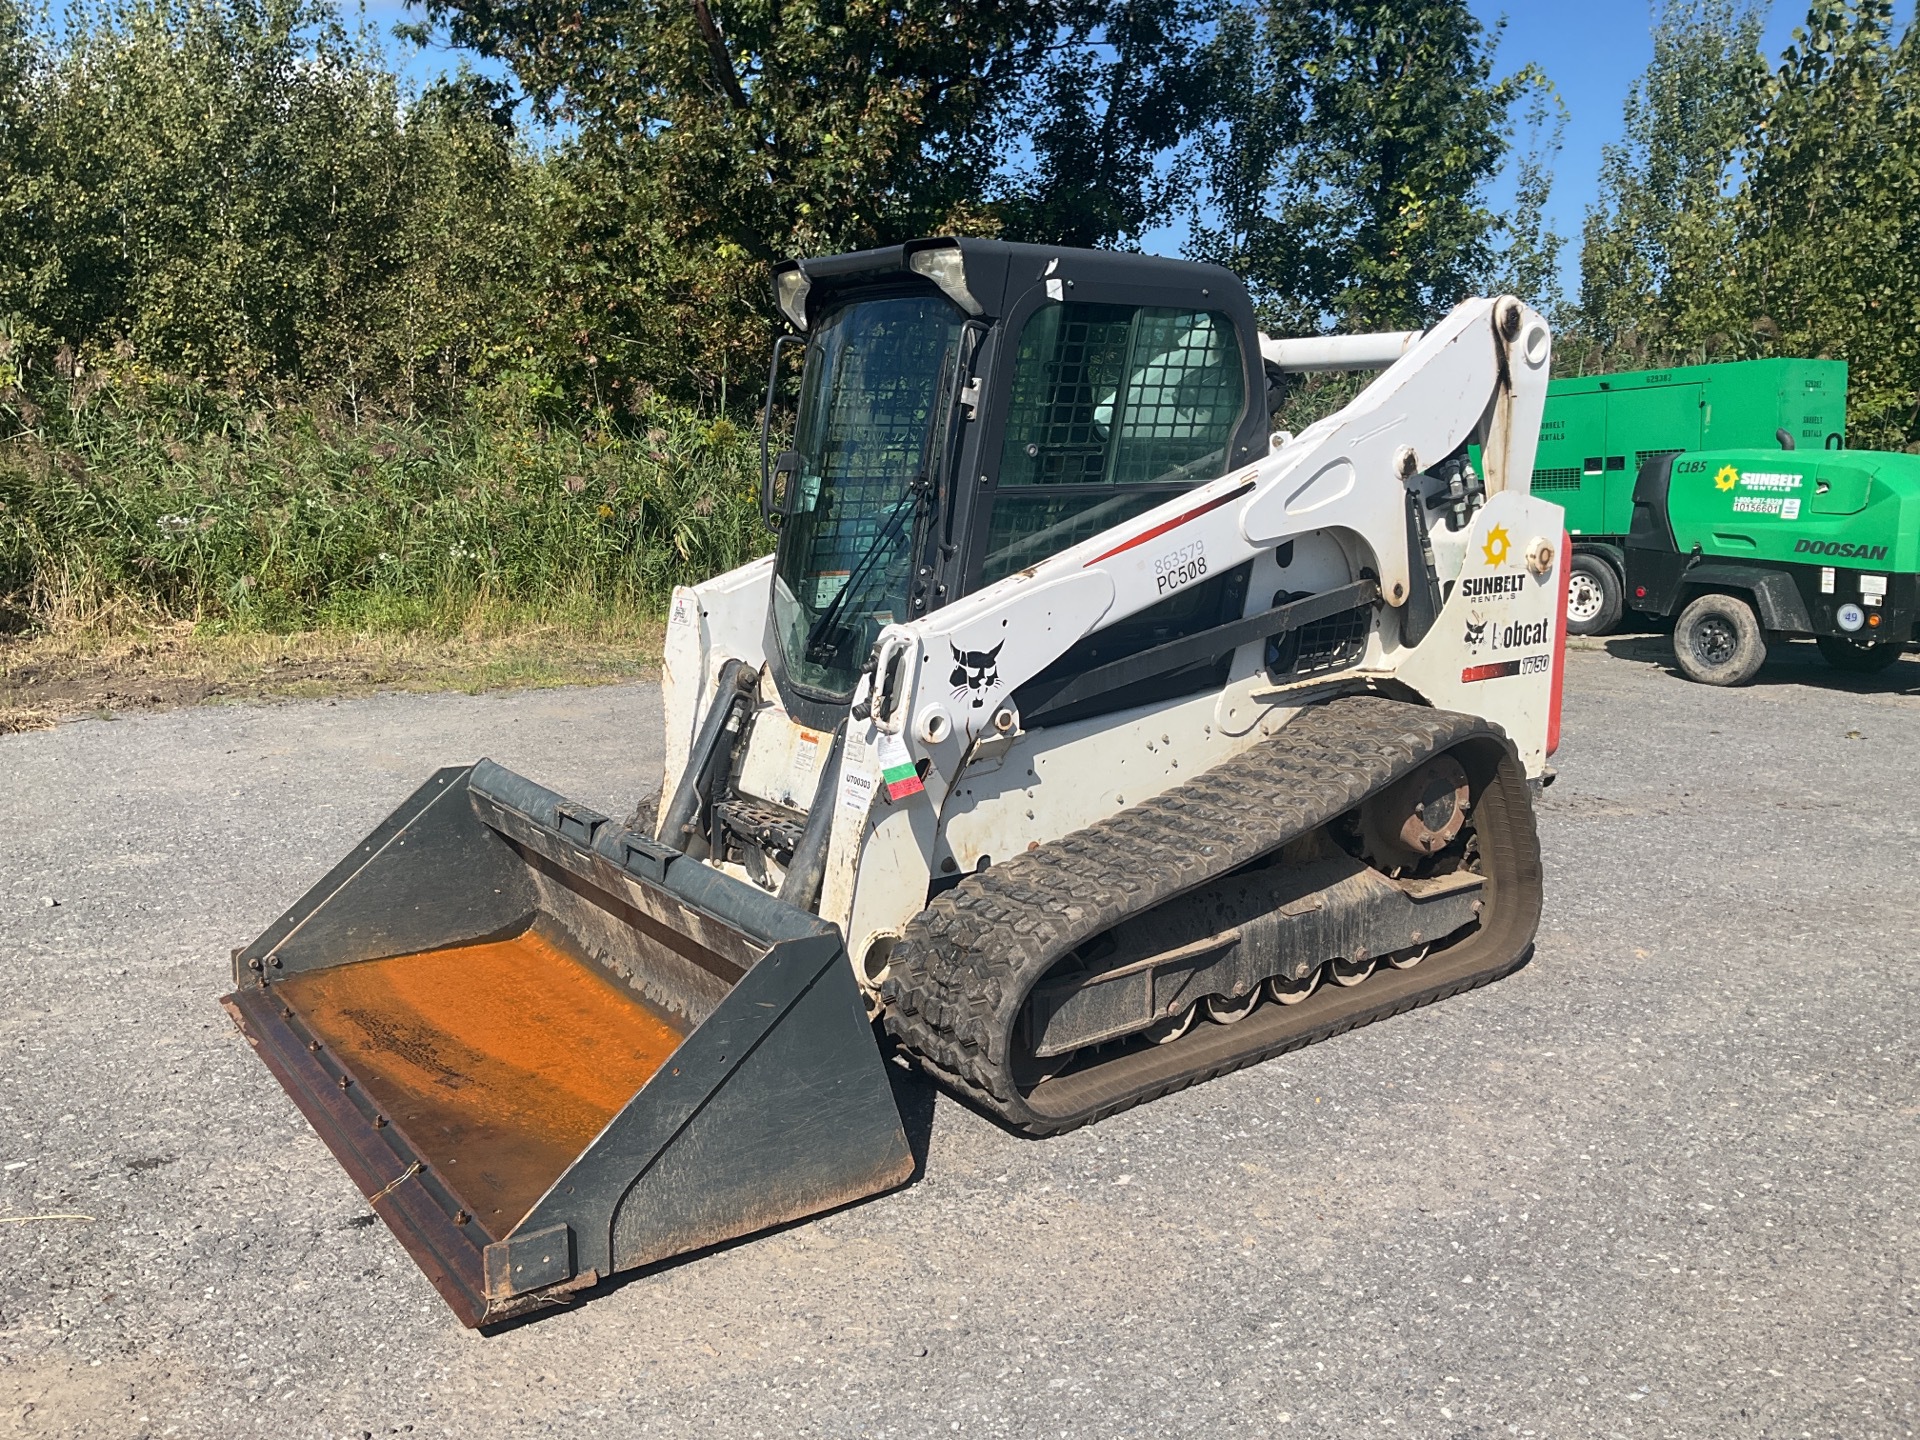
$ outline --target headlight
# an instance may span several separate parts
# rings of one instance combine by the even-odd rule
[[[806,301],[811,285],[807,276],[797,266],[777,274],[776,281],[777,301],[781,310],[796,328],[804,332],[807,328]]]
[[[983,308],[968,290],[962,253],[957,246],[949,245],[915,251],[908,258],[908,269],[929,279],[947,296],[971,316],[981,315]]]

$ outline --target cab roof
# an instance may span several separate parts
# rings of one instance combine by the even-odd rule
[[[1206,263],[1130,252],[1040,245],[967,237],[926,237],[883,248],[785,261],[771,272],[775,296],[790,319],[805,329],[835,296],[851,288],[894,280],[937,284],[913,264],[914,256],[944,250],[958,252],[970,306],[948,291],[969,313],[989,320],[1003,317],[1020,297],[1052,276],[1092,288],[1163,292],[1178,291],[1197,308],[1243,307],[1250,310],[1250,302],[1239,278],[1221,267]],[[782,292],[782,277],[797,273],[807,281],[797,315]]]

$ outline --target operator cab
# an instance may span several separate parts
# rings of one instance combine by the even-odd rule
[[[865,252],[788,262],[773,277],[780,308],[800,333],[776,344],[770,411],[783,348],[802,336],[806,347],[793,448],[765,467],[762,503],[779,534],[766,654],[783,706],[798,723],[831,728],[845,710],[879,633],[1026,567],[1267,453],[1268,395],[1252,307],[1241,281],[1219,267],[1147,256],[969,239],[931,239]],[[1245,597],[1245,575],[1222,574],[1105,633],[1066,663],[1087,665],[1239,616]]]

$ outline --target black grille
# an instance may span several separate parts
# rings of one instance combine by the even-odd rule
[[[784,863],[789,860],[804,828],[806,816],[785,807],[746,797],[736,796],[715,805],[715,814],[721,829],[731,838],[757,847]]]
[[[1298,678],[1347,668],[1363,659],[1372,625],[1373,606],[1364,605],[1311,622],[1269,640],[1266,649],[1267,670],[1275,679]],[[1282,592],[1275,595],[1275,606],[1306,598],[1307,593]]]
[[[1531,485],[1532,490],[1576,490],[1580,488],[1581,472],[1577,467],[1536,469],[1533,474]]]

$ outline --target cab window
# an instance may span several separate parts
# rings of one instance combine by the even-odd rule
[[[1247,402],[1239,347],[1230,320],[1213,312],[1074,302],[1045,306],[1026,323],[1015,355],[1010,405],[979,583],[991,582],[1153,507],[1172,495],[1225,472],[1232,434]]]

